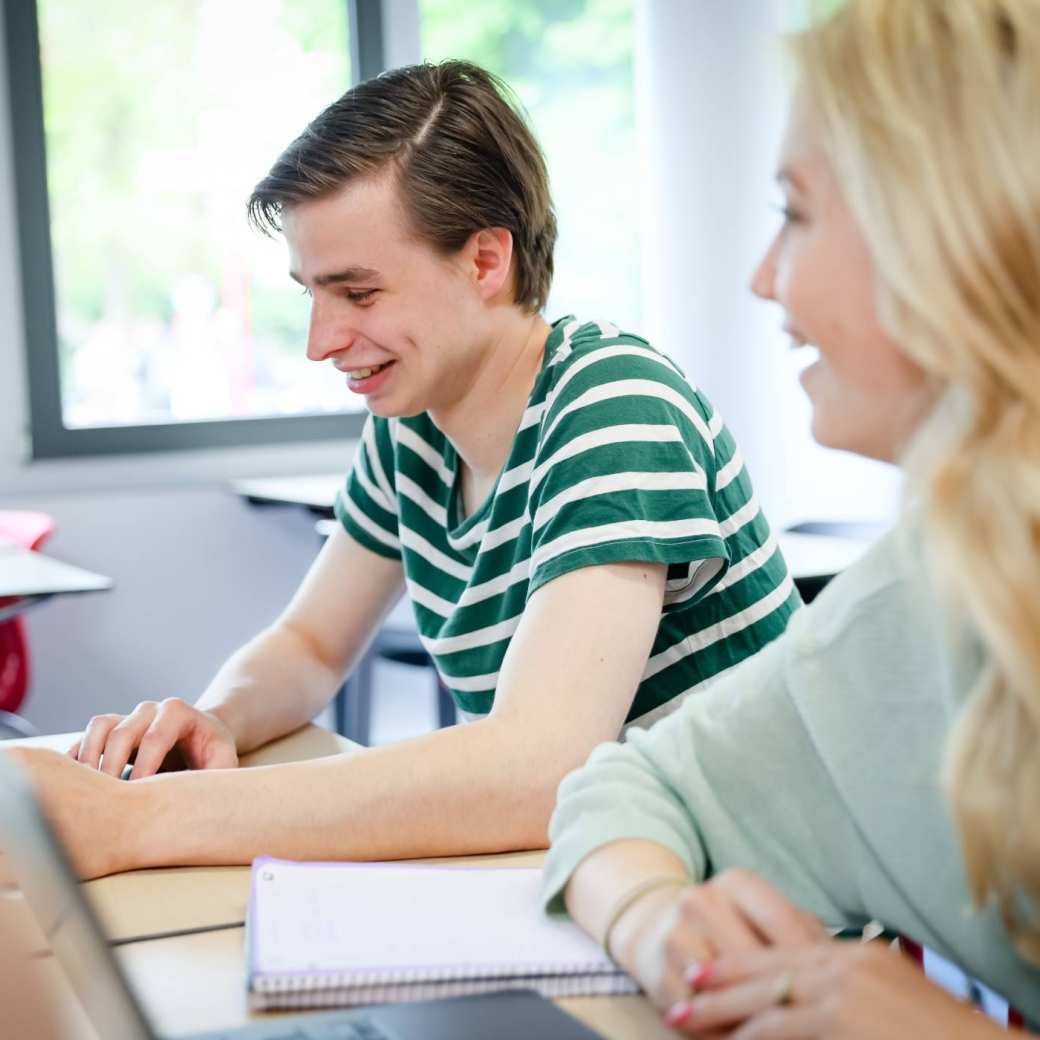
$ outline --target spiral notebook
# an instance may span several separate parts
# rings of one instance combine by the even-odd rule
[[[265,858],[254,861],[247,925],[247,964],[250,1005],[257,1009],[355,1005],[484,993],[508,989],[532,989],[548,997],[638,993],[638,987],[589,937],[570,921],[545,917],[540,902],[540,870],[525,868],[464,868],[402,864],[308,863]]]

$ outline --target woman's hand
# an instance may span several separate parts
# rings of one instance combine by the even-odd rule
[[[133,761],[131,780],[153,775],[161,769],[180,769],[233,768],[239,764],[235,740],[229,728],[211,712],[201,710],[178,698],[170,698],[161,702],[147,701],[140,704],[128,715],[107,714],[92,718],[79,741],[68,752],[72,759],[114,777],[119,777],[128,762]]]
[[[798,948],[776,948],[723,956],[704,965],[689,996],[673,1005],[665,1020],[682,1034],[697,1037],[725,1036],[730,1040],[922,1040],[934,1039],[981,1040],[1007,1034],[983,1015],[929,981],[918,965],[883,943],[829,940]]]
[[[691,984],[706,963],[724,954],[748,954],[771,947],[803,948],[817,946],[828,934],[818,920],[798,908],[766,881],[749,871],[736,869],[723,872],[704,884],[658,890],[641,899],[621,918],[612,940],[612,951],[625,968],[638,979],[647,994],[663,1011],[689,998]]]

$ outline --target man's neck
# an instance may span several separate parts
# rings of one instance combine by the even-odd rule
[[[430,415],[437,426],[453,444],[460,459],[478,485],[490,483],[496,479],[507,459],[541,364],[550,326],[538,315],[518,314],[497,331],[473,382],[458,403],[448,408],[431,410]]]

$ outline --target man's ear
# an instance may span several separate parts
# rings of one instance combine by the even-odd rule
[[[483,229],[473,234],[465,248],[470,262],[476,288],[484,300],[490,300],[503,293],[512,294],[512,264],[513,242],[512,234],[507,228],[496,227]]]

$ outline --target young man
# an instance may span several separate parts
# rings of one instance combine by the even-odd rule
[[[27,753],[47,805],[85,876],[152,864],[244,862],[260,852],[297,858],[388,858],[542,847],[557,785],[598,743],[616,738],[626,723],[645,724],[779,634],[799,601],[732,439],[709,404],[661,353],[608,325],[564,319],[551,326],[540,317],[550,285],[556,228],[543,157],[499,82],[471,64],[451,62],[396,70],[352,90],[318,117],[282,156],[249,200],[254,223],[285,231],[293,276],[313,297],[308,357],[332,362],[372,412],[336,511],[341,523],[280,619],[230,658],[194,707],[176,699],[93,720],[71,755],[83,764]],[[424,643],[469,723],[399,744],[315,762],[236,772],[237,755],[301,726],[326,704],[403,588],[408,591]],[[193,771],[151,776],[173,750]],[[113,780],[133,756],[135,783]]]

